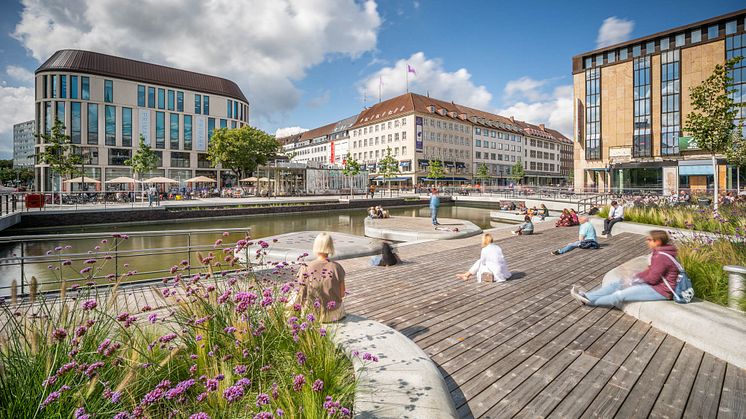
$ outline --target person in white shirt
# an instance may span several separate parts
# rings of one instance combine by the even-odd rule
[[[611,201],[611,209],[608,217],[604,221],[604,229],[601,235],[606,235],[607,237],[611,237],[611,232],[613,225],[623,220],[624,215],[624,211],[623,206],[619,205],[617,201]]]
[[[501,282],[505,281],[511,277],[511,273],[507,266],[507,262],[503,254],[502,250],[497,244],[493,243],[494,239],[490,234],[486,233],[482,236],[482,247],[480,259],[476,261],[470,269],[466,272],[456,276],[462,280],[467,280],[476,274],[477,282],[481,282],[491,275],[493,282]]]

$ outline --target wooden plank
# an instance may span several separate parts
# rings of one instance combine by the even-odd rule
[[[705,353],[684,412],[684,418],[708,418],[717,416],[721,391],[725,374],[726,364],[725,362],[707,353]]]
[[[741,369],[729,363],[726,368],[726,373],[720,400],[720,404],[718,410],[718,419],[729,419],[742,418],[746,417],[746,369]]]

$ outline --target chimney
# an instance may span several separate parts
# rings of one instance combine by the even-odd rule
[[[510,116],[509,119],[512,120],[510,121],[514,123],[515,121],[514,116]]]
[[[542,131],[547,131],[545,130],[545,126],[542,122],[542,124],[539,124],[539,126]]]

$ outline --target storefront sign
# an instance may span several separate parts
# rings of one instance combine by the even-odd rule
[[[150,128],[150,111],[147,109],[139,109],[139,126],[138,133],[143,136],[146,144],[152,147],[155,145],[151,143]]]
[[[609,157],[612,158],[620,158],[631,157],[631,148],[629,147],[610,147],[609,150]]]
[[[204,116],[195,116],[195,129],[196,151],[206,151],[206,120]]]
[[[699,148],[696,141],[693,137],[689,136],[681,136],[683,137],[679,137],[679,147],[680,151],[693,150],[698,150]]]
[[[416,129],[415,134],[416,140],[415,147],[415,151],[423,151],[423,118],[418,116],[417,115],[415,125]]]

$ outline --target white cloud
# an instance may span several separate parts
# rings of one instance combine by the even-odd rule
[[[308,129],[297,126],[292,126],[294,127],[290,127],[278,128],[275,133],[275,137],[277,138],[281,138],[293,135],[307,131],[308,131]]]
[[[497,111],[498,114],[508,117],[513,116],[517,119],[536,124],[544,124],[549,128],[555,129],[559,131],[569,138],[572,138],[573,126],[573,108],[572,106],[573,94],[571,85],[563,85],[554,88],[551,93],[542,93],[540,100],[521,100]]]
[[[25,84],[32,84],[34,79],[34,74],[30,71],[22,67],[17,66],[13,65],[6,66],[6,74],[16,80],[21,82]]]
[[[22,122],[34,119],[34,88],[25,86],[19,87],[11,87],[0,85],[0,111],[0,158],[11,158],[13,147],[13,125]]]
[[[321,107],[325,105],[329,102],[331,98],[331,94],[330,90],[326,89],[317,96],[310,99],[307,103],[308,106],[312,108],[317,108]]]
[[[290,110],[298,104],[300,96],[294,82],[303,79],[308,69],[328,59],[340,56],[356,57],[375,48],[381,20],[375,0],[296,0],[280,1],[186,0],[182,1],[146,0],[127,2],[116,0],[23,0],[23,12],[13,35],[41,62],[58,49],[79,48],[124,56],[225,77],[237,82],[252,103],[252,124],[257,113],[264,119],[272,119],[274,114]]]
[[[546,97],[545,93],[540,90],[547,82],[547,80],[536,80],[529,77],[521,77],[520,79],[508,81],[505,86],[504,91],[506,99],[517,98],[524,98],[531,101],[535,101],[545,99]]]
[[[622,19],[612,16],[613,17],[606,18],[599,29],[596,44],[596,48],[601,48],[629,40],[635,24],[633,20]]]
[[[452,72],[447,71],[440,59],[427,59],[423,52],[417,52],[408,58],[399,60],[392,66],[382,68],[359,82],[358,90],[361,96],[367,95],[368,103],[373,103],[377,100],[379,91],[379,79],[383,84],[381,88],[381,95],[383,99],[400,95],[406,92],[407,64],[415,69],[416,74],[409,73],[409,90],[423,94],[427,92],[434,98],[450,101],[478,108],[483,108],[489,105],[492,95],[484,85],[477,86],[471,79],[471,75],[464,67]]]

